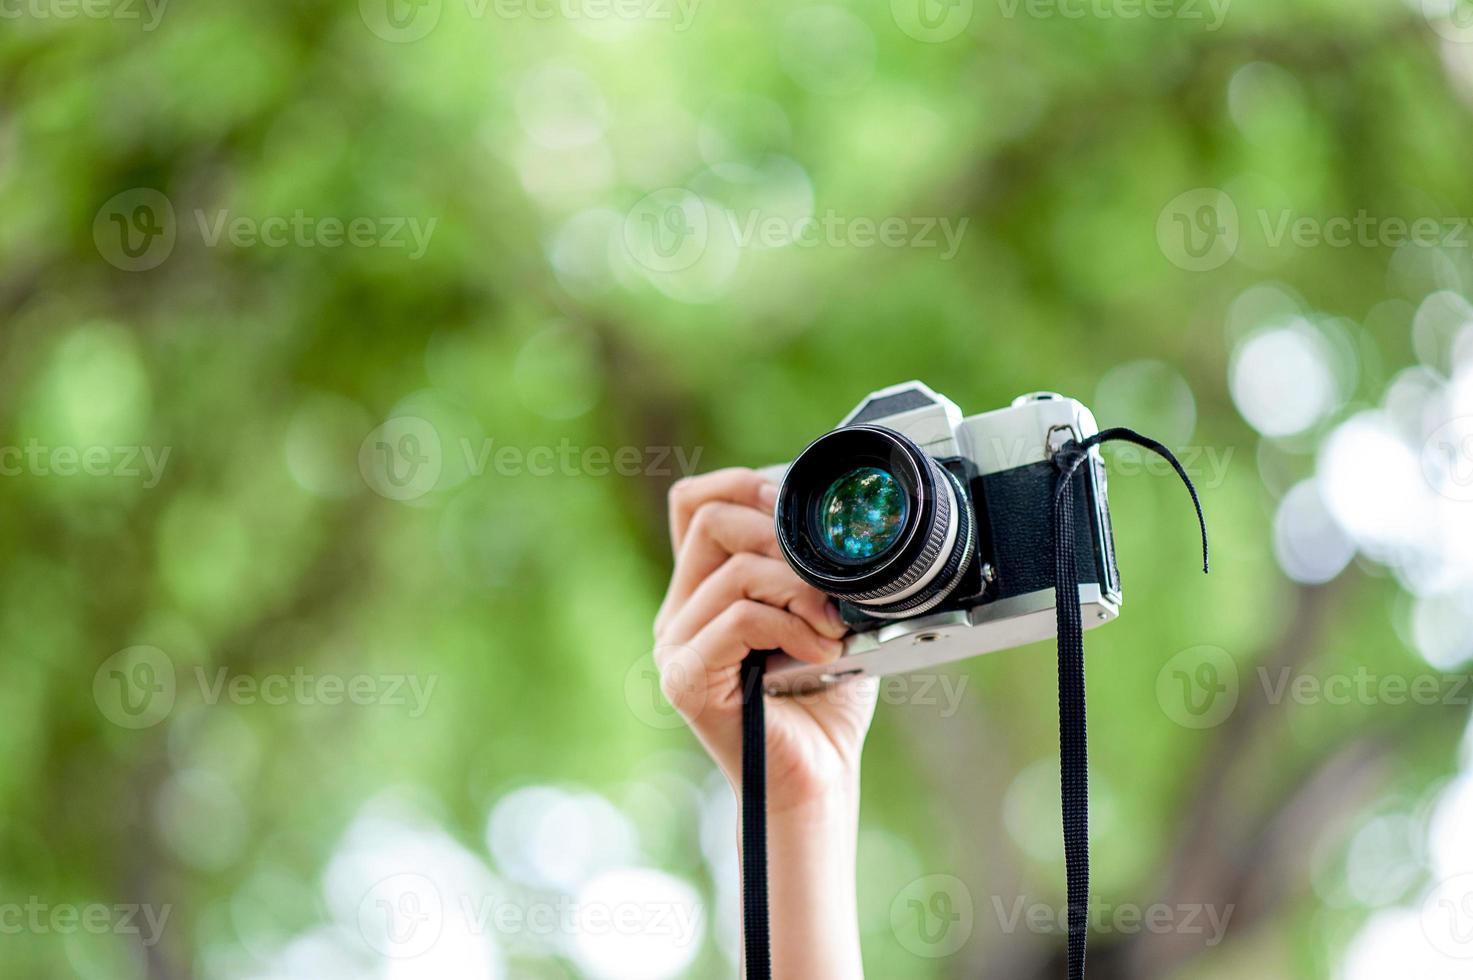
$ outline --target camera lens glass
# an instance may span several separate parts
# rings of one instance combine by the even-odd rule
[[[817,509],[819,528],[818,541],[822,548],[835,559],[846,562],[872,558],[883,553],[894,545],[900,534],[909,511],[908,497],[899,483],[891,473],[877,467],[869,466],[854,469],[834,480],[823,494]]]

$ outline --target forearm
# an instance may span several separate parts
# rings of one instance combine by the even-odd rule
[[[835,980],[858,980],[863,976],[858,925],[855,881],[858,816],[857,775],[848,785],[817,800],[768,815],[769,897],[773,976],[778,979],[818,977]]]

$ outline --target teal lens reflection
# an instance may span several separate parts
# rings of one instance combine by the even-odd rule
[[[899,483],[890,473],[876,467],[863,467],[851,471],[836,479],[825,492],[819,504],[819,545],[831,556],[846,561],[862,560],[881,554],[894,544],[902,529],[908,512],[908,497]]]

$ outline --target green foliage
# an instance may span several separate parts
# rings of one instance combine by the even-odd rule
[[[593,790],[619,806],[638,829],[640,862],[700,888],[709,921],[689,976],[731,971],[717,938],[735,907],[715,903],[729,869],[703,857],[697,819],[718,812],[724,790],[691,737],[665,724],[647,670],[651,622],[669,569],[663,494],[682,468],[763,465],[789,458],[869,390],[915,377],[979,412],[1020,393],[1060,389],[1097,405],[1105,422],[1166,431],[1175,445],[1211,449],[1199,472],[1214,542],[1214,572],[1198,576],[1190,510],[1174,484],[1117,464],[1111,484],[1127,602],[1121,622],[1089,635],[1097,897],[1107,903],[1238,902],[1238,919],[1220,946],[1098,934],[1092,948],[1102,977],[1330,976],[1370,908],[1342,886],[1347,842],[1369,814],[1424,820],[1466,712],[1443,706],[1268,704],[1256,668],[1426,674],[1406,630],[1409,600],[1377,564],[1361,559],[1326,586],[1295,585],[1279,570],[1272,546],[1275,507],[1286,487],[1314,472],[1314,450],[1334,422],[1379,401],[1388,379],[1413,360],[1411,313],[1430,291],[1473,284],[1468,249],[1321,248],[1265,240],[1280,210],[1321,218],[1469,214],[1471,46],[1443,39],[1415,5],[1237,2],[1218,28],[1187,18],[1036,15],[1037,4],[954,5],[971,15],[939,43],[911,37],[904,5],[695,4],[688,24],[496,14],[521,5],[432,2],[435,26],[422,39],[395,40],[371,4],[170,4],[151,16],[61,19],[62,0],[36,0],[0,31],[0,430],[6,446],[107,448],[107,473],[66,475],[28,463],[0,479],[0,902],[170,906],[173,918],[155,946],[132,935],[28,930],[0,937],[0,972],[16,976],[289,976],[277,957],[292,937],[337,920],[324,876],[357,815],[394,800],[445,831],[504,881],[516,877],[485,843],[488,813],[510,790],[547,785]],[[932,704],[882,704],[866,757],[861,889],[867,968],[873,977],[1058,975],[1063,939],[1003,929],[998,908],[1064,901],[1054,768],[1056,676],[1049,644],[968,661],[947,673],[965,684],[954,717]],[[1228,360],[1263,318],[1249,289],[1271,282],[1305,314],[1336,319],[1354,375],[1336,412],[1304,435],[1266,445],[1233,405]],[[435,684],[423,713],[390,704],[210,702],[208,684],[305,672],[316,677],[409,675]],[[930,873],[954,873],[970,884],[974,934],[959,954],[932,960],[907,951],[891,929],[891,899]],[[1243,679],[1231,717],[1201,730],[1177,724],[1159,696],[1163,665],[1188,647],[1222,648]],[[1231,195],[1243,241],[1232,261],[1190,271],[1164,242],[1157,218],[1178,193],[1211,186]],[[156,647],[176,672],[173,709],[158,724],[129,728],[109,705],[109,657]],[[375,427],[407,415],[428,422],[439,447],[434,485],[392,500]],[[683,268],[652,251],[640,201],[665,187],[700,196],[704,246]],[[173,247],[152,267],[130,272],[116,234],[135,217],[140,188],[167,198]],[[1133,364],[1187,390],[1186,411],[1139,385],[1131,417],[1107,417],[1106,379]],[[512,976],[577,976],[577,956],[494,936]],[[739,239],[748,221],[835,217],[839,231],[815,244]],[[876,243],[885,221],[901,221],[903,242]],[[633,476],[614,465],[620,447],[636,447]],[[1384,902],[1414,902],[1422,876]],[[356,218],[372,244],[348,242]]]

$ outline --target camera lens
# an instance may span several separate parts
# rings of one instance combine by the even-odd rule
[[[820,525],[819,544],[836,560],[846,562],[868,559],[885,552],[898,539],[909,509],[908,498],[893,475],[877,467],[867,466],[853,469],[830,484],[820,501],[818,511]]]
[[[859,605],[869,615],[879,618],[901,618],[920,614],[938,605],[954,590],[972,561],[975,549],[974,517],[964,484],[906,436],[879,425],[860,424],[835,429],[811,443],[790,466],[779,494],[776,520],[778,540],[785,558],[800,577],[833,597]]]

